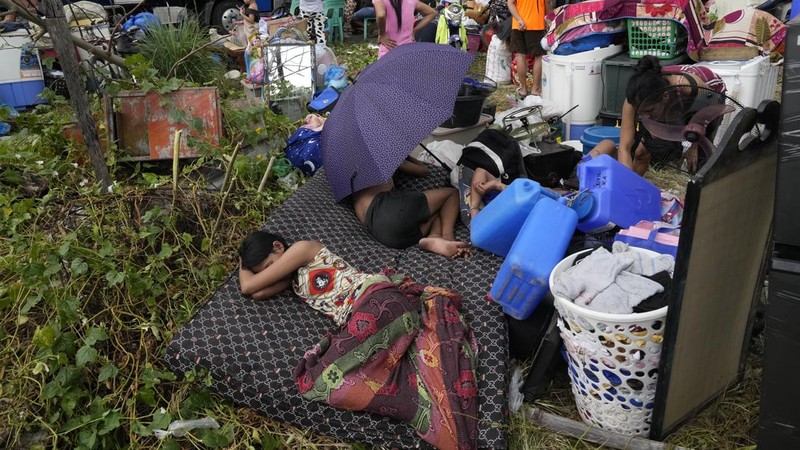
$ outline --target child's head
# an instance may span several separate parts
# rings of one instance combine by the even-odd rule
[[[259,230],[248,235],[242,242],[239,249],[239,255],[241,259],[243,268],[254,272],[258,272],[264,269],[273,263],[281,256],[288,246],[287,242],[280,236],[263,230]]]
[[[633,69],[634,73],[629,80],[626,91],[626,99],[632,106],[637,107],[650,95],[665,88],[669,85],[668,81],[663,77],[662,70],[659,60],[649,55],[642,58]]]

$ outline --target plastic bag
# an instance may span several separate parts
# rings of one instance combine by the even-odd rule
[[[512,55],[504,42],[495,35],[492,39],[487,50],[486,65],[485,76],[493,80],[498,84],[508,83],[511,79],[511,65]]]
[[[332,65],[327,67],[324,78],[325,86],[327,87],[331,87],[341,92],[348,84],[346,73],[344,67],[336,65]]]
[[[320,148],[320,140],[321,132],[312,130],[301,126],[287,141],[287,145],[285,149],[286,157],[294,167],[299,169],[306,175],[313,175],[322,165],[322,160]]]
[[[173,421],[169,426],[167,430],[153,430],[154,435],[159,439],[162,440],[168,437],[182,437],[187,433],[194,429],[217,429],[221,426],[212,418],[206,417],[202,419],[188,420],[181,420]]]

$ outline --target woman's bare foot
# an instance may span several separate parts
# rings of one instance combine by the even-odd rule
[[[419,242],[420,247],[424,250],[444,256],[453,258],[455,257],[468,256],[469,252],[469,247],[467,243],[447,240],[441,237],[427,237],[421,239]]]

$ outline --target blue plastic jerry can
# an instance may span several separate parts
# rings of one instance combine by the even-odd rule
[[[595,233],[609,230],[615,226],[627,228],[643,220],[656,221],[660,219],[661,211],[660,191],[657,187],[608,155],[601,155],[578,165],[577,172],[581,191],[588,192],[592,197],[591,208],[581,219],[578,224],[578,230],[587,233]]]
[[[470,228],[472,244],[477,247],[503,257],[507,255],[526,219],[536,203],[542,198],[558,199],[558,195],[547,189],[543,189],[539,183],[528,179],[516,179],[472,219]]]
[[[578,215],[572,208],[549,198],[540,198],[525,220],[509,252],[496,277],[490,292],[491,298],[502,305],[505,313],[519,320],[525,320],[532,314],[549,288],[549,276],[553,269],[563,258],[578,222]]]

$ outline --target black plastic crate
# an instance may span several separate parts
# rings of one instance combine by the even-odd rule
[[[621,114],[604,111],[602,111],[598,114],[597,121],[600,126],[606,126],[621,127]]]
[[[631,58],[627,53],[604,59],[602,63],[603,97],[603,101],[601,111],[608,113],[619,114],[621,113],[625,97],[628,82],[633,74],[633,69],[640,60]],[[673,59],[660,61],[661,66],[676,65],[691,63],[690,58],[684,54]]]

